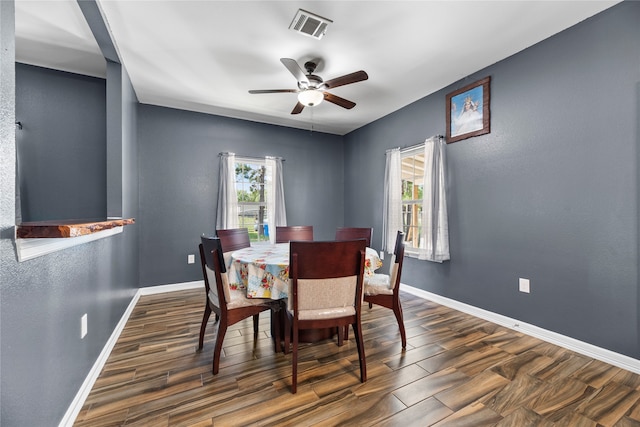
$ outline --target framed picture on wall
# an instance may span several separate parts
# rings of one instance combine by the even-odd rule
[[[446,95],[446,142],[450,143],[471,137],[489,133],[490,131],[490,76],[489,76],[461,88]]]

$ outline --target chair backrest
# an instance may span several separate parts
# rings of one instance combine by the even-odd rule
[[[373,228],[347,227],[339,227],[336,231],[335,239],[340,241],[341,240],[351,240],[363,238],[366,239],[366,243],[367,247],[370,247],[372,238]]]
[[[391,261],[389,275],[390,280],[389,284],[394,290],[399,288],[401,277],[402,268],[404,256],[405,247],[404,242],[404,234],[402,231],[398,231],[395,246],[394,253]]]
[[[227,273],[221,246],[220,238],[214,237],[201,236],[201,244],[199,245],[202,267],[206,293],[213,303],[220,307],[226,304],[230,299],[230,292]],[[222,295],[224,299],[220,297]]]
[[[221,248],[224,258],[225,267],[229,267],[231,260],[231,255],[234,251],[251,246],[249,233],[247,228],[238,228],[236,229],[221,229],[216,231],[217,235],[220,240]]]
[[[313,241],[313,226],[276,226],[276,230],[275,243],[287,243],[291,241]]]
[[[221,261],[221,272],[226,272],[226,268],[224,264],[222,255],[221,246],[221,242],[219,238],[206,236],[202,235],[201,238],[201,246],[203,247],[204,255],[204,262],[211,270],[215,270],[213,255],[213,250],[218,250],[219,255],[219,261]]]
[[[292,283],[290,300],[290,308],[299,319],[342,317],[331,315],[331,309],[335,308],[337,313],[344,313],[345,307],[353,307],[352,314],[359,312],[362,298],[362,291],[366,243],[364,239],[345,241],[315,242],[292,241],[290,245],[290,278]]]
[[[235,229],[224,229],[216,230],[216,233],[220,241],[222,253],[226,253],[249,247],[251,246],[249,233],[247,228],[239,228]]]

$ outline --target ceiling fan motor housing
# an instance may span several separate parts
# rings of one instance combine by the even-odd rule
[[[305,77],[307,77],[308,82],[300,81],[298,82],[298,86],[301,90],[316,89],[323,89],[325,85],[323,79],[317,75],[309,74]]]

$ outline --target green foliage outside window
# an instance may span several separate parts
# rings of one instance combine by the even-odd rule
[[[264,163],[236,163],[235,168],[237,200],[238,200],[239,227],[248,229],[251,241],[263,241],[268,239],[268,230],[266,222],[267,217],[266,208],[265,182],[266,168]]]

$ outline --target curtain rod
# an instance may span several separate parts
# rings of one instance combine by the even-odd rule
[[[239,155],[235,153],[227,152],[219,152],[219,157],[226,155],[232,154],[236,155],[236,157],[248,159],[261,160],[265,160],[265,157],[267,158],[278,159],[284,162],[285,160],[284,158],[276,156],[268,156],[263,157],[251,156]]]
[[[403,147],[397,147],[402,151],[408,151],[413,149],[418,148],[423,145],[424,145],[424,142],[421,143],[409,146]],[[441,139],[445,137],[442,135],[434,135],[433,137],[439,138]]]

